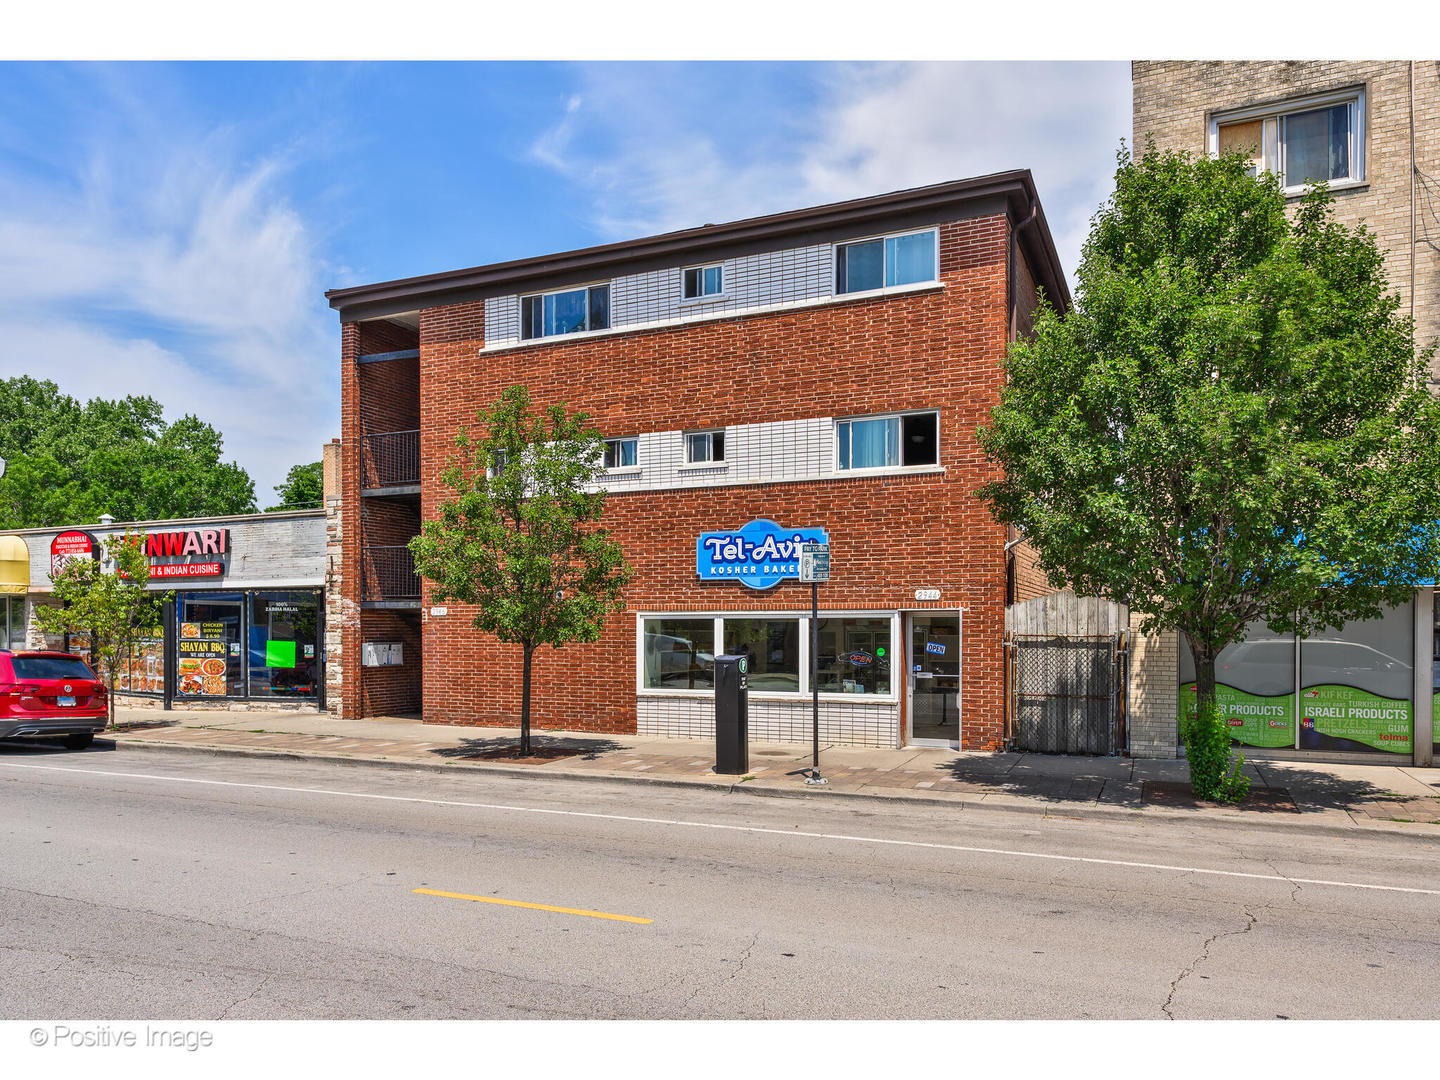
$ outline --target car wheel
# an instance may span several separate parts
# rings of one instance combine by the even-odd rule
[[[87,748],[92,745],[94,738],[93,733],[76,733],[65,736],[65,747],[72,750],[79,750]]]

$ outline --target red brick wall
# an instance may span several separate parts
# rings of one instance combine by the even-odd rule
[[[357,715],[369,717],[394,715],[420,712],[423,663],[422,643],[417,613],[402,614],[388,610],[369,610],[361,612],[362,640],[382,642],[399,641],[403,644],[403,662],[401,666],[363,668],[362,685]],[[352,665],[359,668],[361,657],[357,652]]]
[[[1012,550],[1013,566],[1013,603],[1018,603],[1057,591],[1049,585],[1046,575],[1038,568],[1038,556],[1027,541],[1016,545]]]
[[[514,383],[525,382],[539,403],[561,401],[592,414],[601,430],[612,434],[932,407],[940,408],[943,475],[917,475],[611,495],[605,519],[636,567],[626,612],[612,618],[600,643],[537,653],[533,718],[537,725],[623,732],[635,729],[635,610],[793,610],[808,606],[808,590],[791,582],[761,595],[735,583],[702,584],[694,574],[694,542],[698,532],[738,526],[757,516],[787,525],[824,525],[830,532],[837,579],[823,591],[828,608],[914,608],[915,587],[941,588],[943,608],[965,607],[965,747],[997,747],[1003,732],[1001,640],[1005,597],[1004,534],[972,492],[993,475],[973,436],[997,399],[1008,327],[1006,219],[999,215],[941,227],[941,290],[483,354],[483,304],[475,301],[421,312],[422,515],[430,517],[443,494],[438,479],[458,430]],[[464,606],[449,602],[447,616],[424,618],[424,715],[429,722],[512,725],[520,712],[519,648],[501,645],[473,630]]]
[[[363,474],[362,435],[375,432],[419,427],[418,361],[412,359],[357,365],[357,355],[417,348],[418,334],[385,321],[342,324],[341,376],[342,449],[339,466],[342,504],[348,526],[342,550],[342,594],[351,612],[360,610],[362,552],[367,543],[403,543],[415,530],[400,536],[394,507],[359,506]],[[377,690],[399,679],[390,669],[363,669],[360,664],[361,642],[379,629],[369,613],[347,616],[340,630],[346,688],[340,715],[347,718],[418,709],[420,654],[418,631],[412,631],[413,643],[406,646],[406,666],[415,663],[406,697],[383,691],[378,698],[369,692],[371,679],[379,679]],[[396,635],[368,640],[402,640]],[[391,612],[384,618],[399,619]]]

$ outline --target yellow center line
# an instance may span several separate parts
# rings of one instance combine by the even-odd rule
[[[412,893],[545,911],[639,924],[651,924],[653,919],[618,914],[549,905],[421,888],[416,888]]]

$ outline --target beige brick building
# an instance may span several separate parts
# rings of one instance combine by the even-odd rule
[[[1365,223],[1385,250],[1387,278],[1401,299],[1401,313],[1414,316],[1419,349],[1440,337],[1440,61],[1134,61],[1132,67],[1134,146],[1142,152],[1151,139],[1158,148],[1213,154],[1238,149],[1250,153],[1258,167],[1278,174],[1292,203],[1298,203],[1307,180],[1324,179],[1335,193],[1335,217],[1350,225]],[[1133,616],[1129,719],[1135,756],[1171,757],[1176,754],[1182,642],[1172,633],[1143,638]],[[1412,619],[1413,673],[1413,741],[1405,746],[1417,764],[1430,764],[1434,748],[1431,652],[1434,589],[1421,589],[1405,616]],[[1296,738],[1306,746],[1304,709],[1295,707]],[[1440,362],[1432,359],[1431,384],[1440,392]]]
[[[1413,313],[1420,346],[1440,338],[1440,61],[1134,61],[1132,67],[1134,145],[1142,151],[1148,138],[1159,148],[1212,153],[1233,148],[1253,148],[1258,166],[1278,172],[1296,202],[1308,177],[1328,180],[1335,195],[1336,218],[1348,224],[1365,223],[1387,252],[1386,273],[1402,301],[1402,312]],[[1302,168],[1328,165],[1330,176],[1317,177]],[[1440,382],[1440,364],[1431,376]]]

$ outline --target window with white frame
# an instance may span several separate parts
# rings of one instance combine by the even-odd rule
[[[684,299],[697,299],[720,296],[724,293],[723,264],[687,268],[682,271],[682,294]]]
[[[933,411],[920,412],[839,420],[836,424],[836,467],[841,471],[868,469],[931,466],[939,465],[938,426],[938,413]]]
[[[938,230],[929,230],[881,237],[837,245],[835,250],[836,292],[842,294],[937,280]]]
[[[741,612],[706,616],[689,614],[640,616],[638,620],[638,692],[646,693],[677,691],[703,697],[713,693],[715,656],[720,653],[746,656],[750,692],[802,697],[811,693],[809,669],[809,618],[802,614]],[[892,698],[900,684],[894,676],[896,617],[890,613],[843,615],[821,613],[817,627],[819,688],[821,694]]]
[[[609,439],[604,442],[604,465],[606,469],[632,468],[638,466],[638,438]]]
[[[1252,162],[1252,172],[1267,171],[1276,174],[1287,193],[1298,193],[1310,184],[1322,182],[1332,185],[1356,184],[1365,181],[1365,96],[1363,90],[1354,89],[1344,92],[1313,96],[1280,104],[1222,113],[1212,117],[1210,125],[1210,151],[1214,156],[1240,152]]]
[[[532,339],[609,328],[609,285],[595,285],[523,297],[521,303],[521,339]]]
[[[685,448],[685,460],[687,464],[720,463],[725,462],[725,433],[723,429],[689,433],[684,434]]]

